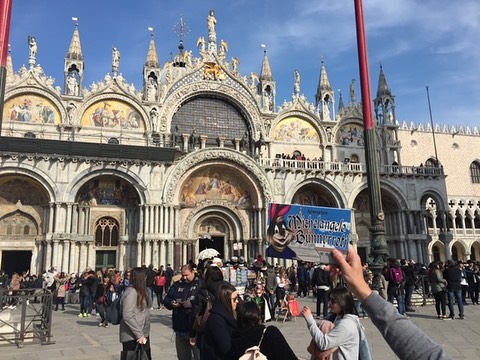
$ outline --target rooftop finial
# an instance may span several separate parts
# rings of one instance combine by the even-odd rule
[[[190,33],[190,29],[184,21],[182,15],[180,15],[180,20],[173,28],[173,32],[179,36],[180,38],[180,42],[183,42],[184,37],[185,37]]]
[[[75,17],[70,18],[75,22],[75,26],[79,27],[78,26],[79,22],[78,24],[78,19],[79,18]]]

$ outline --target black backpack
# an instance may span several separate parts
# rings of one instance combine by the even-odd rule
[[[110,313],[109,322],[114,325],[119,325],[121,321],[122,317],[122,310],[120,302],[120,297],[117,297],[112,303],[110,307]]]

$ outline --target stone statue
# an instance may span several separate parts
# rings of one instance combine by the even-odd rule
[[[322,108],[323,112],[323,117],[322,115],[323,120],[330,120],[330,116],[329,101],[328,97],[325,97]]]
[[[294,95],[298,96],[300,92],[300,75],[297,69],[296,71],[295,69],[294,74]]]
[[[76,106],[72,103],[68,105],[67,110],[67,115],[68,123],[69,125],[73,125],[75,120],[76,108]]]
[[[177,124],[171,134],[171,145],[175,146],[178,140],[178,135],[179,129]]]
[[[67,94],[70,95],[77,96],[78,94],[78,85],[76,77],[74,73],[73,72],[69,74],[67,78]]]
[[[115,75],[118,71],[118,70],[120,59],[120,53],[116,47],[114,47],[116,46],[112,47],[112,71]]]
[[[235,58],[232,58],[232,74],[237,75],[238,73],[239,59],[237,57],[233,57]]]
[[[197,48],[199,49],[200,53],[204,52],[205,50],[205,38],[203,37],[199,37],[197,41]]]
[[[215,34],[215,29],[216,21],[215,14],[214,10],[210,10],[209,14],[207,18],[207,21],[209,34]]]
[[[150,111],[150,117],[152,126],[152,130],[155,131],[157,126],[156,127],[159,115],[158,112],[158,111],[154,106]]]
[[[149,76],[148,81],[146,88],[146,100],[152,102],[156,100],[157,86],[155,83],[155,82],[154,78],[150,77]]]
[[[37,50],[37,45],[35,37],[29,35],[28,37],[29,53],[29,58],[34,59],[36,58]]]

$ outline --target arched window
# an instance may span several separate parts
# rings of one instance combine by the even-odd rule
[[[472,183],[480,183],[480,163],[476,161],[475,161],[471,163],[470,168]]]
[[[97,223],[95,229],[95,245],[101,247],[113,247],[117,246],[118,242],[119,234],[119,227],[117,222],[114,218],[107,217],[99,219]]]
[[[474,228],[476,229],[480,229],[480,215],[478,209],[475,213],[474,218]]]
[[[462,229],[463,227],[462,215],[461,214],[458,210],[456,213],[455,220],[455,228],[458,229]]]
[[[458,250],[456,245],[453,245],[452,248],[452,258],[454,261],[458,261]]]
[[[475,247],[473,246],[471,246],[471,250],[470,257],[471,260],[475,261],[477,260],[476,257]]]
[[[433,246],[432,249],[433,259],[434,261],[438,261],[442,260],[440,258],[440,251],[438,247],[439,246]]]
[[[472,229],[473,225],[473,220],[469,213],[466,210],[465,215],[465,228],[470,229]]]
[[[437,167],[437,163],[436,159],[432,158],[429,158],[429,159],[425,161],[425,167]]]

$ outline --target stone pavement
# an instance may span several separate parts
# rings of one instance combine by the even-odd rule
[[[98,328],[99,319],[95,316],[84,318],[78,318],[78,305],[66,305],[66,312],[53,312],[53,326],[52,331],[55,344],[43,345],[36,343],[25,343],[24,348],[19,348],[15,345],[0,342],[0,359],[18,360],[91,359],[99,360],[108,359],[119,359],[121,346],[119,342],[119,327],[111,325],[107,328]],[[465,307],[465,320],[442,321],[436,318],[434,306],[428,305],[424,307],[416,307],[416,313],[409,313],[410,320],[426,332],[455,359],[480,359],[480,306],[470,305]],[[176,359],[173,333],[171,329],[171,319],[169,310],[152,310],[152,324],[151,335],[153,360],[171,360]],[[306,349],[310,341],[310,337],[303,318],[299,316],[296,320],[270,323],[275,325],[282,331],[293,350],[302,359],[309,359]],[[366,318],[361,320],[365,327],[374,359],[397,359],[370,320]],[[300,298],[300,306],[308,305],[315,311],[315,303],[312,298]]]

